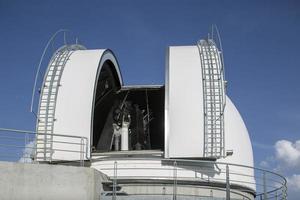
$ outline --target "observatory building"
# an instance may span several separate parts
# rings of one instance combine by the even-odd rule
[[[200,40],[196,45],[186,46],[171,46],[167,48],[165,60],[165,85],[124,85],[120,66],[114,53],[108,49],[90,49],[78,44],[65,44],[58,48],[49,60],[40,85],[37,81],[42,70],[40,65],[34,89],[32,110],[36,110],[36,135],[33,162],[49,164],[79,166],[92,168],[102,173],[104,178],[99,189],[101,193],[99,199],[227,199],[251,200],[256,199],[285,199],[285,180],[277,184],[265,184],[273,176],[282,181],[282,177],[274,173],[261,170],[254,167],[252,146],[247,129],[242,118],[234,104],[226,94],[223,55],[217,31],[211,36]],[[63,32],[57,32],[48,43],[47,48],[54,38]]]

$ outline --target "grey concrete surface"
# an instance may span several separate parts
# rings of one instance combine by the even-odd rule
[[[102,189],[101,181],[106,181],[106,176],[91,168],[58,165],[36,164],[10,163],[11,162],[0,162],[0,199],[3,200],[73,200],[99,200]]]

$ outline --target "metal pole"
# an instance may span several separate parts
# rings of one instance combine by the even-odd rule
[[[24,140],[25,146],[24,147],[23,160],[24,163],[27,162],[27,155],[28,157],[27,152],[27,133],[25,133],[25,134],[24,138],[25,136]]]
[[[176,200],[177,198],[177,163],[178,162],[174,161],[173,172],[173,177],[174,181],[173,186],[173,200]]]
[[[229,171],[229,167],[227,163],[226,168],[226,200],[230,200],[230,182]]]
[[[34,158],[34,163],[38,163],[37,160],[37,137],[35,134],[34,141],[34,150],[33,148],[34,152],[34,157],[33,160]]]
[[[283,188],[283,199],[286,200],[287,198],[287,187],[285,185]]]
[[[266,178],[266,174],[264,170],[263,173],[263,198],[264,200],[268,199],[267,195],[267,191]]]
[[[85,154],[87,155],[85,155],[87,160],[89,160],[87,159],[91,157],[88,155],[89,151],[89,142],[85,137],[86,142],[85,146],[86,145],[85,149],[86,147]],[[90,149],[91,149],[91,148],[90,147]]]
[[[151,145],[150,136],[150,129],[149,131],[150,125],[150,118],[149,103],[148,91],[146,88],[146,102],[147,118],[147,138],[148,142],[147,146],[150,150]]]
[[[114,171],[113,186],[113,193],[112,200],[116,200],[116,194],[117,180],[117,161],[115,161],[114,164]]]
[[[66,32],[64,32],[64,44],[66,45],[67,44],[66,39]]]
[[[39,77],[40,71],[42,64],[43,59],[47,51],[48,47],[52,44],[53,44],[52,42],[60,32],[64,32],[69,30],[64,29],[60,29],[62,30],[59,30],[51,36],[51,37],[48,41],[44,49],[40,59],[39,64],[37,68],[35,76],[34,83],[32,91],[31,103],[30,110],[31,112],[35,112],[33,110],[34,104],[33,106],[34,102],[35,94],[37,83]]]
[[[80,166],[84,166],[84,140],[82,137],[80,140]]]

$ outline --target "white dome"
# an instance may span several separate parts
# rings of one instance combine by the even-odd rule
[[[226,100],[225,115],[225,149],[234,151],[232,156],[228,156],[224,158],[217,160],[221,162],[226,162],[236,164],[245,165],[253,167],[254,166],[253,157],[253,152],[251,143],[249,135],[247,129],[241,116],[237,109],[228,96]]]
[[[38,131],[67,135],[71,137],[64,137],[57,135],[47,138],[42,135],[37,136],[40,142],[36,145],[42,149],[37,155],[42,158],[38,161],[48,160],[64,160],[68,161],[86,159],[92,159],[91,166],[111,177],[114,175],[115,162],[118,161],[118,176],[127,179],[144,178],[149,179],[153,177],[170,179],[174,179],[174,165],[164,158],[178,158],[176,177],[183,181],[212,182],[216,185],[226,183],[228,172],[231,186],[253,193],[256,189],[254,184],[253,155],[252,148],[248,132],[242,118],[234,105],[228,97],[223,115],[222,109],[222,124],[209,125],[206,116],[210,117],[210,124],[217,118],[206,110],[205,97],[211,96],[215,88],[211,89],[210,93],[206,93],[206,75],[202,73],[206,68],[205,63],[201,61],[198,46],[182,46],[180,47],[170,47],[167,55],[165,87],[159,87],[123,86],[122,79],[117,60],[112,52],[104,49],[90,50],[63,51],[54,55],[58,58],[52,60],[49,65],[41,95],[39,112],[42,117],[47,113],[46,121],[40,120],[37,126]],[[113,115],[118,114],[118,110],[114,107],[117,102],[119,111],[126,110],[120,106],[128,106],[128,111],[135,121],[134,126],[130,130],[133,144],[135,138],[133,133],[144,124],[145,113],[148,105],[152,110],[154,118],[160,119],[151,123],[153,129],[149,130],[152,146],[146,149],[129,149],[121,151],[112,147],[112,138],[116,140],[115,132],[112,128],[117,125]],[[215,152],[218,147],[222,152],[219,156],[207,155],[208,149]],[[215,128],[219,130],[224,127],[222,134],[212,132],[209,138],[206,131]],[[130,109],[130,102],[135,105],[135,113]],[[142,117],[143,123],[137,123],[138,115]],[[141,100],[141,90],[147,99]],[[62,58],[66,59],[63,65],[59,65]],[[227,151],[233,151],[232,155],[226,156]],[[205,146],[216,141],[217,145]],[[138,110],[139,106],[145,109],[144,112]],[[218,101],[224,100],[225,94],[221,97]],[[107,152],[107,159],[102,160],[104,156]],[[78,147],[78,137],[81,143]],[[48,145],[48,139],[53,143]],[[58,143],[54,142],[59,140],[63,141]],[[210,97],[207,101],[213,101]],[[206,162],[207,158],[212,160]]]
[[[171,158],[206,159],[217,159],[216,162],[223,163],[229,163],[229,171],[240,175],[230,175],[235,184],[245,186],[254,190],[256,189],[251,183],[256,182],[249,176],[254,175],[253,168],[253,153],[251,143],[247,129],[241,116],[229,97],[226,98],[226,103],[224,111],[224,135],[216,135],[216,138],[222,138],[220,143],[224,144],[225,149],[219,146],[225,153],[217,157],[207,157],[205,154],[206,145],[205,147],[205,116],[211,113],[205,114],[204,107],[213,105],[205,105],[204,100],[206,95],[213,96],[209,94],[205,94],[204,88],[208,86],[204,82],[207,77],[203,77],[203,70],[208,70],[203,66],[207,63],[201,62],[199,50],[197,46],[178,46],[176,47],[169,47],[167,55],[166,71],[165,120],[165,156]],[[225,180],[226,173],[215,174],[213,178]],[[232,155],[226,156],[229,151],[234,153]],[[224,170],[224,164],[218,166]],[[218,52],[216,52],[215,58],[217,61]],[[236,165],[244,165],[249,167],[234,166]],[[212,123],[215,119],[210,119],[209,123]],[[214,138],[207,141],[218,140]],[[212,126],[206,128],[211,130]],[[219,144],[213,148],[217,149]],[[221,123],[214,126],[220,126]],[[218,89],[210,89],[213,91]],[[211,99],[206,100],[211,102]]]
[[[43,85],[46,85],[46,81],[53,79],[52,83],[57,84],[51,87],[57,87],[56,92],[49,93],[49,86],[43,87],[41,92],[39,113],[44,116],[48,113],[47,120],[38,120],[37,127],[37,132],[42,132],[71,135],[71,136],[87,138],[86,145],[90,146],[92,142],[93,121],[94,109],[94,103],[99,75],[103,67],[106,63],[110,63],[108,67],[115,71],[118,84],[122,85],[122,79],[117,60],[112,52],[107,49],[97,49],[93,50],[85,50],[67,51],[67,58],[63,67],[56,65],[61,68],[54,73],[53,67],[56,62],[54,58],[50,61]],[[64,160],[76,160],[80,155],[71,151],[78,150],[78,145],[71,145],[64,143],[53,143],[51,148],[58,149],[68,149],[72,152],[58,151],[54,151],[51,159]],[[39,141],[37,145],[41,150],[37,155],[43,159],[46,159],[48,152],[44,147],[47,143],[46,139],[43,134],[38,136]],[[54,136],[52,140],[64,140],[64,142],[78,142],[77,139],[71,138],[61,138],[58,136]],[[49,124],[49,114],[52,114],[55,119],[51,119],[53,129]],[[86,157],[89,157],[90,152],[90,148],[87,148]],[[49,100],[48,104],[43,102],[45,99]],[[56,75],[61,70],[61,76]],[[48,121],[47,127],[44,121]],[[42,109],[47,106],[48,110]],[[64,51],[60,52],[63,56]],[[59,55],[58,53],[53,56]]]
[[[174,47],[170,47],[167,52],[166,73],[165,111],[165,153],[166,157],[177,158],[201,158],[206,157],[205,152],[205,127],[204,100],[206,95],[203,88],[205,87],[204,79],[202,71],[204,67],[199,55],[199,50],[197,46],[178,46]],[[245,125],[237,109],[227,96],[227,102],[224,113],[224,135],[225,151],[233,150],[233,155],[225,158],[219,157],[218,161],[224,161],[232,163],[253,166],[253,156],[251,142]]]

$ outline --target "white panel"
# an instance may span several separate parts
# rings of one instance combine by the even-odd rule
[[[233,155],[224,158],[218,159],[218,162],[224,162],[233,164],[244,165],[252,167],[254,166],[253,156],[253,152],[250,138],[247,129],[241,116],[236,108],[227,95],[226,100],[226,105],[224,115],[225,113],[225,150],[233,150]],[[230,167],[230,171],[254,176],[254,170],[249,168],[248,169],[236,167]],[[247,182],[254,182],[253,177],[249,177],[245,176],[242,181],[246,181],[242,185],[246,186],[255,190],[255,185],[251,184],[247,184]],[[232,179],[236,179],[234,176]],[[230,175],[233,176],[235,175]]]
[[[184,47],[170,47],[169,51],[167,55],[166,70],[165,125],[165,157],[203,157],[203,147],[204,143],[203,126],[203,97],[201,65],[198,50],[196,46],[186,46]],[[223,162],[248,166],[253,167],[253,153],[251,143],[247,129],[238,111],[230,100],[227,96],[227,103],[225,109],[225,150],[233,150],[233,155],[216,160],[219,162]],[[237,167],[231,167],[230,171],[251,175],[254,175],[253,169],[248,169]],[[254,182],[253,177],[244,177],[244,181]],[[255,185],[243,183],[245,184],[241,184],[255,190]],[[234,179],[239,177],[231,177]],[[224,174],[219,176],[226,176]]]
[[[202,78],[202,74],[199,53],[197,46],[184,46],[180,47],[170,47],[169,49],[166,67],[166,80],[165,123],[165,150],[166,148],[165,157],[203,157],[204,134],[203,133],[204,128],[203,115],[203,97]]]
[[[111,60],[115,66],[120,80],[121,82],[121,77],[117,62],[113,55],[110,51],[102,50],[76,50],[70,57],[65,67],[61,80],[61,87],[59,88],[55,113],[54,134],[62,134],[75,136],[86,137],[90,146],[91,142],[92,124],[93,106],[95,86],[100,71],[103,64],[106,60]],[[80,154],[71,152],[54,151],[53,159],[69,160],[78,159],[80,158]],[[80,145],[74,145],[55,143],[53,145],[53,149],[65,149],[69,150],[80,151]],[[80,139],[69,138],[65,138],[54,135],[53,140],[68,142],[80,143]],[[90,148],[88,148],[88,156],[89,152]]]

